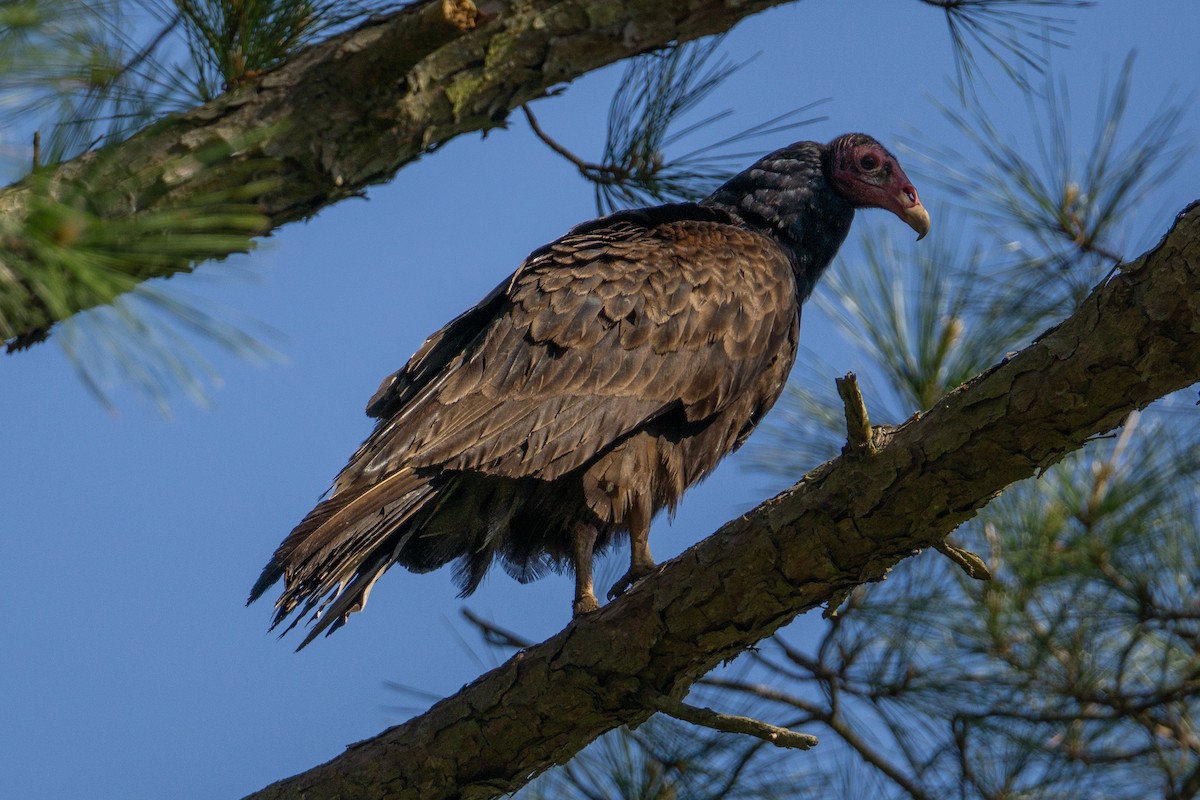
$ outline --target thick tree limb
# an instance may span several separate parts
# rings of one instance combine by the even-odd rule
[[[699,677],[806,611],[859,584],[879,579],[902,558],[935,545],[1009,484],[1037,473],[1157,398],[1200,381],[1200,205],[1187,208],[1160,244],[1092,293],[1077,312],[1026,349],[951,393],[928,412],[894,429],[871,458],[839,458],[811,472],[793,488],[726,525],[599,612],[575,621],[554,638],[520,653],[421,716],[356,745],[332,761],[258,792],[252,798],[485,798],[515,790],[537,772],[567,760],[597,736],[621,724],[639,724],[653,712],[635,699],[658,693],[679,699]]]
[[[666,3],[655,0],[456,0],[432,0],[377,19],[301,52],[284,66],[191,112],[156,123],[97,159],[93,153],[54,168],[51,183],[64,188],[85,178],[89,184],[103,186],[144,174],[149,182],[121,194],[120,205],[98,212],[118,216],[175,204],[228,182],[238,185],[259,178],[273,179],[275,188],[258,198],[270,229],[308,216],[369,186],[389,180],[400,168],[460,134],[502,126],[512,109],[588,72],[639,52],[727,30],[744,17],[787,0],[690,0]],[[12,321],[18,337],[33,335],[59,321],[43,304],[29,302],[26,318]],[[21,219],[30,201],[30,186],[20,182],[0,191],[0,214]],[[187,156],[224,144],[233,152],[221,162],[193,170],[186,169]],[[143,279],[191,269],[186,261],[135,277]],[[0,283],[0,291],[20,291],[20,283]],[[172,164],[165,174],[154,166]],[[260,174],[247,176],[247,164]]]

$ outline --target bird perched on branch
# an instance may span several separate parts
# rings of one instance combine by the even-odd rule
[[[374,583],[394,563],[425,572],[452,562],[463,596],[474,592],[494,560],[523,583],[551,568],[571,567],[575,576],[574,614],[598,609],[592,583],[592,556],[625,535],[631,540],[631,567],[608,594],[613,599],[654,568],[648,542],[650,522],[743,442],[779,397],[797,352],[800,309],[848,233],[856,207],[889,209],[924,237],[931,223],[915,189],[892,154],[868,135],[846,134],[827,144],[800,142],[766,156],[701,201],[625,211],[588,222],[533,252],[516,272],[476,305],[429,338],[401,370],[386,378],[366,408],[379,424],[337,477],[331,495],[312,510],[280,545],[250,593],[251,602],[283,577],[273,628],[293,614],[313,625],[301,648],[327,627],[330,632],[363,606]]]

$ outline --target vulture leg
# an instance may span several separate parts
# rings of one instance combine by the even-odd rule
[[[635,502],[630,510],[630,529],[631,561],[629,570],[611,587],[607,596],[610,601],[614,600],[634,585],[637,581],[653,572],[655,565],[649,546],[649,534],[651,515],[648,510],[640,503]]]
[[[572,558],[574,569],[576,586],[573,607],[574,617],[597,611],[599,606],[593,587],[593,570],[594,548],[598,530],[592,525],[587,523],[580,523],[575,527],[572,538]]]

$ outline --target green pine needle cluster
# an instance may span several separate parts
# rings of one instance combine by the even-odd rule
[[[51,180],[47,171],[36,170],[24,179],[26,213],[22,216],[0,215],[0,333],[10,352],[21,350],[50,335],[47,320],[69,319],[59,339],[87,384],[103,401],[114,381],[100,376],[120,374],[162,408],[178,387],[200,397],[200,375],[207,368],[188,339],[196,337],[240,353],[265,354],[268,349],[244,333],[165,290],[159,282],[142,283],[147,275],[187,271],[207,260],[250,250],[267,224],[254,199],[271,188],[272,182],[237,173],[212,181],[206,167],[222,160],[226,146],[215,146],[179,162],[156,166],[151,177],[193,175],[207,182],[207,190],[181,203],[153,203],[145,210],[114,213],[134,195],[131,187],[155,184],[145,176],[127,172],[124,180],[113,181],[107,151],[99,151],[81,177],[70,182]],[[170,332],[174,328],[191,331],[186,337]]]
[[[252,249],[253,239],[269,228],[255,201],[272,186],[250,167],[234,176],[215,169],[237,143],[215,146],[182,162],[158,165],[156,172],[124,173],[121,165],[106,169],[114,157],[111,148],[145,126],[206,101],[275,66],[318,37],[395,4],[354,2],[170,0],[44,0],[6,4],[0,11],[0,116],[10,134],[34,143],[32,150],[1,153],[3,165],[29,200],[21,214],[0,216],[0,334],[11,353],[50,335],[48,320],[69,320],[56,328],[57,338],[88,387],[105,402],[120,383],[134,387],[162,408],[179,389],[202,400],[202,386],[217,379],[197,345],[209,344],[259,358],[271,351],[255,337],[185,301],[179,292],[144,280],[149,275],[190,270],[204,261]],[[135,186],[175,185],[183,174],[206,182],[206,190],[183,204],[156,204]],[[90,160],[79,178],[51,181],[50,167],[85,153]]]
[[[1096,5],[1094,0],[921,0],[924,4],[942,9],[954,50],[957,83],[961,93],[970,93],[986,74],[980,59],[985,58],[999,69],[1006,79],[1025,89],[1031,88],[1030,76],[1044,73],[1050,63],[1051,48],[1065,48],[1072,29],[1072,18],[1062,15],[1063,11]]]
[[[743,168],[747,160],[762,153],[731,149],[826,119],[810,115],[824,100],[813,102],[682,153],[676,152],[684,140],[707,131],[733,113],[727,109],[691,122],[684,121],[747,62],[736,63],[720,53],[723,37],[717,37],[669,47],[631,59],[614,94],[608,114],[604,152],[600,162],[587,162],[546,135],[527,108],[526,112],[536,134],[578,168],[581,175],[593,184],[598,212],[604,214],[623,209],[675,201],[700,199]]]
[[[345,0],[176,0],[171,5],[178,9],[170,24],[179,25],[186,41],[194,76],[193,87],[197,98],[203,102],[260,75],[278,65],[300,49],[335,29],[400,4],[380,2],[350,2]]]
[[[1005,134],[1005,127],[977,103],[962,112],[943,106],[942,111],[977,153],[970,159],[952,147],[925,149],[926,163],[939,165],[929,176],[963,199],[974,213],[1008,236],[1006,243],[1014,253],[1013,262],[999,276],[1024,303],[1037,302],[1046,321],[1061,315],[1064,296],[1075,305],[1127,254],[1122,250],[1134,212],[1192,150],[1179,135],[1182,108],[1167,103],[1135,132],[1125,122],[1131,95],[1134,60],[1132,54],[1124,61],[1111,92],[1102,89],[1089,142],[1076,143],[1072,129],[1070,96],[1067,86],[1047,75],[1040,90],[1027,96],[1031,137],[1022,140]]]

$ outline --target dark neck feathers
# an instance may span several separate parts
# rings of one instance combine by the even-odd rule
[[[825,146],[815,142],[801,142],[770,154],[728,181],[701,203],[733,213],[748,227],[769,235],[776,239],[792,261],[800,301],[807,298],[821,274],[828,266],[847,235],[854,215],[854,209],[849,200],[834,191],[827,179],[827,155]]]

